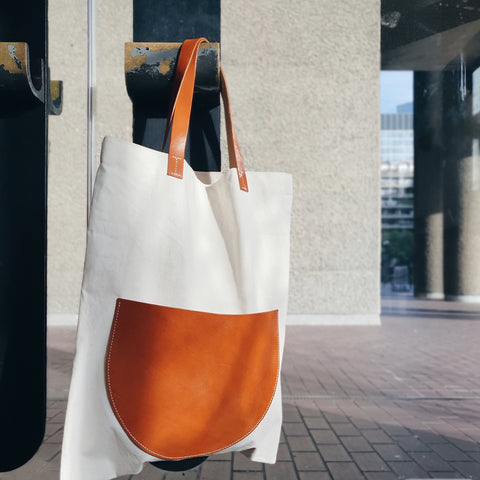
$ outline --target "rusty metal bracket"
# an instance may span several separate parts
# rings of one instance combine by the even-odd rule
[[[125,44],[125,72],[127,91],[129,96],[133,103],[151,116],[164,116],[168,109],[170,96],[170,91],[176,63],[181,43],[163,43],[129,42]],[[195,107],[209,109],[219,105],[219,43],[209,43],[199,49],[194,97]]]
[[[34,74],[31,69],[28,44],[24,42],[0,42],[0,116],[12,115],[28,109],[40,103],[48,102],[48,112],[55,115],[60,114],[62,99],[62,82],[56,81],[51,83],[46,93],[43,81],[45,66],[42,59],[37,70]]]
[[[48,100],[48,115],[60,115],[62,111],[63,101],[63,81],[50,80],[50,86]]]

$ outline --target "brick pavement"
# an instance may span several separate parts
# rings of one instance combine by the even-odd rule
[[[195,469],[181,473],[168,473],[147,465],[142,473],[121,480],[328,480],[387,480],[417,478],[459,478],[480,479],[480,314],[476,306],[452,303],[419,301],[404,297],[384,299],[382,326],[360,327],[288,327],[282,382],[284,394],[284,424],[277,465],[266,465],[249,462],[241,454],[214,456]],[[48,392],[47,428],[44,443],[31,461],[14,472],[0,473],[0,480],[50,480],[58,478],[62,431],[73,352],[74,329],[50,328],[49,333]]]

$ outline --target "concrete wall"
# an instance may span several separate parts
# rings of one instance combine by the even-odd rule
[[[380,0],[344,0],[334,3],[324,0],[280,0],[259,2],[252,0],[222,0],[222,57],[231,92],[234,119],[248,169],[287,171],[294,174],[294,200],[292,226],[290,311],[294,322],[372,323],[378,320],[380,292],[380,212],[379,119]],[[85,242],[86,82],[86,12],[84,3],[71,0],[50,0],[50,47],[52,78],[65,80],[64,113],[50,122],[49,268],[49,319],[51,323],[72,320],[77,311]],[[106,133],[126,138],[130,136],[130,103],[125,91],[123,73],[123,42],[131,40],[131,1],[98,0],[98,91],[96,107],[99,139]]]
[[[322,321],[374,321],[379,311],[380,253],[380,195],[379,120],[380,0],[342,0],[334,3],[324,0],[280,0],[264,2],[253,0],[222,0],[222,59],[231,90],[234,119],[246,159],[247,169],[288,171],[294,174],[294,201],[292,221],[290,312],[296,314],[322,314]]]
[[[48,323],[74,323],[76,319],[82,276],[86,236],[86,215],[87,111],[87,3],[74,0],[49,0],[49,47],[51,78],[63,81],[64,87],[63,113],[57,117],[50,117],[49,127],[48,264]],[[132,28],[133,2],[129,1],[97,0],[97,86],[95,94],[95,126],[98,162],[102,139],[106,134],[131,140],[131,104],[126,91],[124,77],[124,43],[132,39]]]

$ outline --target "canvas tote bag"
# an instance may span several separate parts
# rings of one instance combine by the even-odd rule
[[[231,119],[230,108],[223,70],[221,78],[231,168],[224,172],[194,172],[183,159],[193,93],[197,52],[203,38],[184,42],[178,61],[177,94],[172,106],[171,137],[169,155],[111,137],[104,140],[89,220],[86,255],[80,306],[76,355],[68,403],[61,463],[61,480],[104,480],[140,472],[145,461],[174,460],[242,450],[253,461],[275,463],[281,427],[280,367],[284,343],[288,288],[290,214],[292,194],[291,176],[285,173],[245,172]]]

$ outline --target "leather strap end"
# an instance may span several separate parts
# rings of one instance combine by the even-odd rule
[[[173,153],[169,153],[168,164],[167,175],[175,177],[181,179],[183,178],[183,174],[184,158]]]
[[[242,162],[241,166],[240,164],[237,169],[240,188],[240,189],[246,192],[250,191],[249,190],[246,176],[244,167]]]

